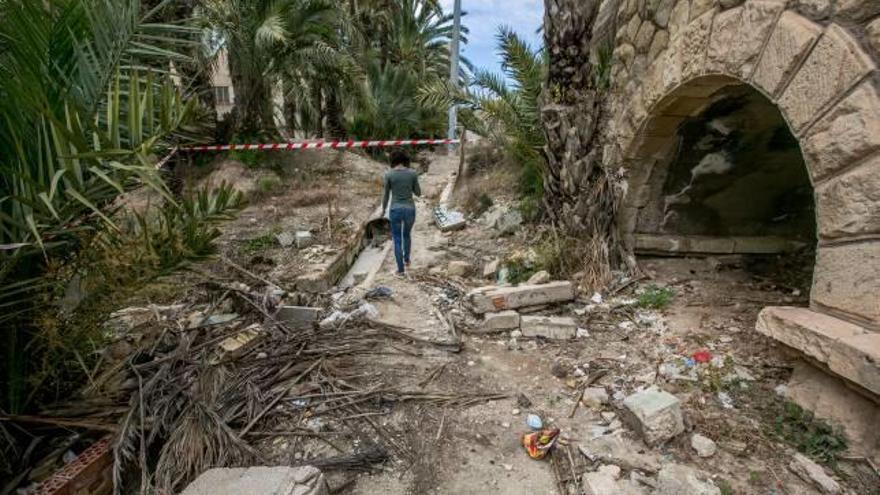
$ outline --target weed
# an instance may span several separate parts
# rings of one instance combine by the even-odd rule
[[[257,185],[260,192],[264,194],[269,194],[273,193],[276,189],[280,187],[281,185],[280,181],[274,177],[268,176],[260,178]]]
[[[468,189],[467,194],[464,199],[462,206],[466,213],[476,216],[480,216],[490,208],[494,203],[491,197],[484,191],[476,189]]]
[[[778,412],[774,422],[774,433],[780,438],[793,445],[799,451],[810,457],[835,467],[838,454],[847,449],[847,443],[844,437],[830,425],[826,422],[815,417],[812,412],[802,408],[793,402],[785,401]]]
[[[718,487],[722,495],[732,495],[735,493],[731,485],[727,480],[723,479],[719,479],[717,482]]]
[[[752,470],[749,474],[749,483],[754,485],[758,485],[762,484],[763,480],[763,474],[759,471]]]
[[[238,161],[244,164],[247,168],[252,169],[261,168],[265,161],[265,154],[261,152],[249,151],[239,151],[231,150],[228,155],[230,159]]]
[[[334,191],[330,191],[318,189],[312,189],[299,192],[299,193],[290,199],[289,204],[294,207],[305,207],[331,203],[335,201],[337,196]]]
[[[638,307],[648,309],[662,309],[668,306],[671,302],[674,296],[674,290],[667,287],[660,287],[654,284],[651,284],[639,295],[637,305]]]
[[[245,254],[252,254],[258,252],[263,251],[272,247],[276,244],[276,235],[280,233],[281,229],[279,227],[275,227],[268,232],[260,236],[247,240],[245,244],[242,248],[242,252]]]

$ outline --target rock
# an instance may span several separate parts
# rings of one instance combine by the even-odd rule
[[[796,453],[789,466],[791,470],[805,481],[813,484],[826,494],[836,494],[841,492],[841,488],[838,483],[826,474],[823,468],[802,454]]]
[[[572,339],[576,336],[577,324],[572,318],[566,317],[556,317],[534,316],[529,315],[527,316],[522,316],[520,325],[523,335],[527,337],[541,337],[554,340],[565,340]]]
[[[657,479],[657,487],[653,493],[656,495],[721,495],[721,490],[709,481],[707,475],[689,467],[676,464],[668,464],[663,467],[658,474]]]
[[[606,474],[610,476],[614,479],[619,479],[621,474],[621,469],[617,466],[612,464],[610,465],[604,465],[599,467],[598,472]]]
[[[691,445],[700,457],[707,458],[713,456],[717,450],[717,446],[714,441],[702,435],[696,433],[691,436]]]
[[[483,278],[491,279],[495,279],[499,266],[500,260],[496,259],[484,265],[483,272]]]
[[[474,290],[468,296],[475,312],[482,314],[483,313],[567,301],[574,299],[574,288],[570,281],[558,281],[540,285],[521,285],[517,287],[502,287],[492,286]]]
[[[352,273],[352,279],[353,285],[359,285],[363,283],[366,279],[368,277],[368,273],[365,271],[358,271]]]
[[[620,473],[620,467],[612,465],[610,466],[602,466],[595,472],[590,472],[583,475],[582,480],[585,495],[641,495],[646,493],[641,486],[628,480],[618,480]]]
[[[275,237],[279,244],[283,247],[289,247],[293,245],[295,241],[294,235],[289,232],[282,232],[275,235]]]
[[[794,7],[795,9],[806,16],[816,20],[824,19],[831,15],[832,11],[832,5],[831,0],[796,0]]]
[[[666,441],[678,435],[684,431],[683,419],[679,400],[674,396],[656,387],[652,387],[629,396],[623,401],[625,421],[643,437],[645,443],[652,446]]]
[[[588,387],[584,392],[582,402],[588,407],[598,409],[609,402],[609,395],[604,387]]]
[[[537,272],[530,277],[526,283],[529,285],[539,285],[548,283],[551,279],[550,274],[546,271],[542,270]]]
[[[839,0],[836,15],[854,21],[860,21],[871,17],[880,14],[880,3],[875,0]]]
[[[308,466],[298,467],[261,467],[239,468],[214,468],[203,473],[182,492],[183,495],[238,495],[244,493],[256,493],[268,495],[329,495],[329,489],[321,471],[314,467]]]
[[[516,311],[510,310],[495,313],[486,313],[482,327],[482,331],[486,333],[505,331],[520,328],[520,315]]]
[[[457,260],[453,260],[455,261],[450,261],[447,267],[447,274],[451,276],[461,277],[465,277],[469,275],[473,270],[473,266],[469,262]]]
[[[276,319],[283,322],[288,323],[296,327],[310,326],[320,318],[321,308],[306,307],[300,306],[281,306],[276,315]]]
[[[297,231],[295,234],[295,241],[297,248],[302,249],[310,246],[314,244],[314,237],[310,231]]]
[[[515,209],[498,206],[494,206],[485,214],[485,221],[488,226],[497,230],[500,234],[504,235],[513,233],[523,222],[523,217],[519,210]]]

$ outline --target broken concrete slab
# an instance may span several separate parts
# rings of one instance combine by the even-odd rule
[[[684,431],[684,426],[680,403],[676,397],[656,387],[652,387],[631,395],[623,401],[624,409],[623,419],[642,436],[646,444],[653,446],[673,438]]]
[[[318,320],[321,312],[321,308],[298,306],[281,306],[276,315],[276,319],[296,327],[309,326]]]
[[[657,495],[721,495],[721,490],[712,483],[708,475],[697,470],[689,467],[677,464],[668,464],[663,467],[658,474],[657,479],[657,487],[653,493]]]
[[[537,316],[527,315],[520,318],[520,327],[524,337],[541,337],[554,340],[568,340],[576,337],[577,328],[577,324],[572,318],[566,317],[557,317]]]
[[[872,332],[854,324],[804,308],[790,307],[767,307],[760,312],[756,325],[757,331],[803,353],[809,357],[828,367],[830,371],[880,396],[880,333]]]
[[[540,285],[522,285],[515,287],[490,287],[474,290],[468,295],[474,311],[480,314],[484,313],[559,302],[570,301],[575,297],[573,284],[568,281],[558,281]]]
[[[236,495],[247,493],[270,495],[329,495],[329,488],[321,471],[314,467],[308,466],[299,467],[261,467],[239,468],[214,468],[203,473],[183,491],[181,495]]]
[[[661,467],[661,457],[652,453],[640,453],[636,448],[634,443],[626,441],[615,435],[605,435],[581,443],[580,450],[587,458],[594,462],[599,461],[611,463],[620,466],[629,471],[637,470],[655,474]]]
[[[486,313],[484,321],[481,330],[486,333],[498,332],[512,330],[520,328],[521,319],[518,312],[511,310],[507,310],[496,313]]]
[[[826,474],[823,468],[802,454],[796,453],[793,459],[789,465],[790,470],[796,474],[805,481],[814,485],[821,490],[822,493],[829,494],[836,494],[841,492],[841,487],[836,481]]]

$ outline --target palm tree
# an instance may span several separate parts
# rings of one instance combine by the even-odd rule
[[[548,63],[545,51],[533,48],[509,28],[501,27],[497,35],[498,51],[502,59],[502,73],[498,74],[484,69],[476,70],[473,77],[463,89],[452,87],[445,81],[436,80],[422,87],[419,96],[421,101],[444,108],[455,103],[465,110],[465,122],[479,133],[487,134],[503,147],[509,160],[521,166],[521,189],[526,196],[539,197],[543,192],[543,173],[545,166],[543,151],[546,141],[541,128],[540,103],[542,87],[547,76]]]
[[[305,66],[314,59],[323,58],[317,62],[326,62],[333,50],[336,22],[336,9],[330,0],[207,0],[204,4],[204,16],[211,27],[220,33],[228,50],[230,71],[236,96],[233,114],[236,121],[234,127],[239,135],[246,137],[277,133],[272,100],[273,90],[280,75],[303,70]]]
[[[171,63],[186,61],[178,49],[194,45],[198,30],[151,22],[152,10],[143,12],[140,0],[11,0],[0,3],[0,126],[0,310],[5,368],[0,378],[8,397],[0,403],[9,410],[21,407],[25,363],[22,350],[33,330],[27,319],[36,306],[36,296],[54,291],[54,283],[43,275],[71,258],[83,241],[98,232],[119,230],[107,210],[115,198],[135,183],[146,184],[171,199],[153,164],[155,156],[165,154],[174,144],[191,135],[196,102],[186,103],[169,75]]]

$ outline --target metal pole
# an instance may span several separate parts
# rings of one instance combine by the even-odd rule
[[[454,5],[454,18],[453,31],[450,49],[450,82],[453,87],[458,87],[459,79],[459,60],[460,42],[461,20],[461,0],[455,0]],[[448,139],[456,139],[457,113],[457,109],[455,103],[450,105],[448,113]],[[453,145],[449,145],[451,150]]]

